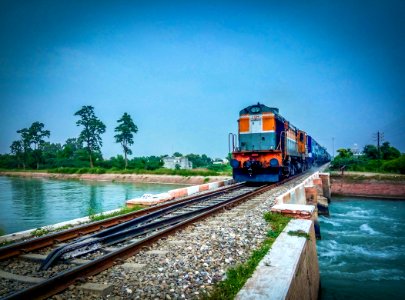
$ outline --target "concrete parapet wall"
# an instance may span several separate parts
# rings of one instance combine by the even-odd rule
[[[197,185],[189,187],[170,190],[167,193],[171,195],[175,198],[181,196],[189,196],[196,193],[214,189],[232,184],[234,183],[234,179],[230,179],[226,180],[220,181],[199,185]]]
[[[52,224],[40,227],[14,233],[6,235],[0,237],[0,242],[13,241],[18,240],[24,238],[33,237],[32,234],[35,230],[40,229],[49,230],[51,231],[68,225],[73,226],[77,226],[86,223],[90,222],[92,220],[87,216],[85,217],[77,218],[75,219],[62,222],[54,224]],[[112,210],[97,214],[94,215],[97,216],[104,214],[109,214],[120,211],[122,209],[116,209]]]
[[[126,205],[130,207],[136,205],[153,205],[170,200],[181,197],[189,196],[197,193],[218,188],[229,185],[234,183],[234,179],[229,179],[221,181],[198,185],[170,190],[166,193],[159,194],[155,195],[151,195],[150,199],[138,198],[134,199],[130,199],[126,201]]]
[[[235,298],[241,300],[260,299],[317,299],[320,279],[315,239],[314,226],[312,221],[306,220],[292,219],[276,240],[269,252],[259,264],[253,275],[239,292]],[[304,233],[309,235],[309,239],[302,236],[290,235],[289,232],[297,232]]]
[[[277,197],[276,199],[276,203],[281,204],[307,204],[306,194],[305,191],[305,187],[312,186],[314,186],[314,180],[319,180],[319,172],[316,172],[307,178],[301,183],[295,186],[283,194]]]

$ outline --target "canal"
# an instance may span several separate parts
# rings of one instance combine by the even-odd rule
[[[317,248],[319,260],[321,277],[321,299],[405,299],[405,201],[393,200],[351,198],[333,198],[330,207],[330,217],[320,217],[322,240],[317,241]]]
[[[89,181],[63,180],[43,179],[32,179],[13,177],[0,176],[0,229],[1,233],[6,234],[39,227],[86,216],[90,214],[97,213],[123,207],[126,200],[141,196],[146,193],[160,193],[183,186],[183,185],[124,183],[120,183]]]

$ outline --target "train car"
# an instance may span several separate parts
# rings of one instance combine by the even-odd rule
[[[236,182],[244,181],[253,182],[277,182],[286,177],[291,176],[304,171],[315,164],[321,164],[324,160],[326,163],[328,155],[325,148],[321,147],[314,139],[305,132],[298,129],[280,115],[278,109],[258,103],[257,104],[249,106],[240,111],[238,122],[238,136],[231,134],[229,138],[229,145],[232,156],[230,163],[233,169],[233,176]]]

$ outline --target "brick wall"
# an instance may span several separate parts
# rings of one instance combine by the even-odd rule
[[[396,198],[400,198],[405,199],[405,181],[394,181],[384,180],[378,181],[373,179],[369,180],[354,181],[350,179],[340,178],[335,178],[331,177],[331,191],[333,195],[360,196],[379,197]]]

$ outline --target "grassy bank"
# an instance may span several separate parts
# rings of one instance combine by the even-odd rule
[[[264,215],[265,220],[269,223],[271,228],[268,232],[265,239],[260,247],[253,252],[246,262],[228,270],[226,274],[226,279],[218,283],[210,293],[204,296],[204,298],[212,300],[217,299],[233,299],[246,282],[253,274],[256,268],[260,262],[268,252],[276,239],[288,223],[290,219],[279,214],[274,214],[269,212]]]
[[[393,159],[388,160],[378,159],[371,159],[364,156],[354,157],[356,156],[346,157],[337,157],[332,161],[329,169],[339,171],[343,166],[346,171],[365,172],[388,173],[405,174],[405,155],[401,155],[400,157]]]
[[[346,181],[354,181],[352,182],[361,181],[368,181],[372,180],[383,181],[390,181],[401,182],[401,181],[405,182],[405,175],[393,173],[382,173],[360,172],[350,172],[345,171],[342,176],[342,171],[331,171],[330,173],[331,179],[343,179]]]
[[[180,170],[163,169],[163,168],[154,170],[136,169],[123,169],[111,168],[109,169],[97,167],[93,168],[85,168],[63,167],[51,169],[33,170],[11,169],[0,169],[0,171],[7,172],[30,172],[34,173],[39,172],[43,173],[66,174],[140,174],[163,175],[175,175],[187,177],[194,176],[231,176],[232,174],[231,169],[226,168],[220,171],[216,171],[207,169],[196,169],[186,170],[178,169]]]

